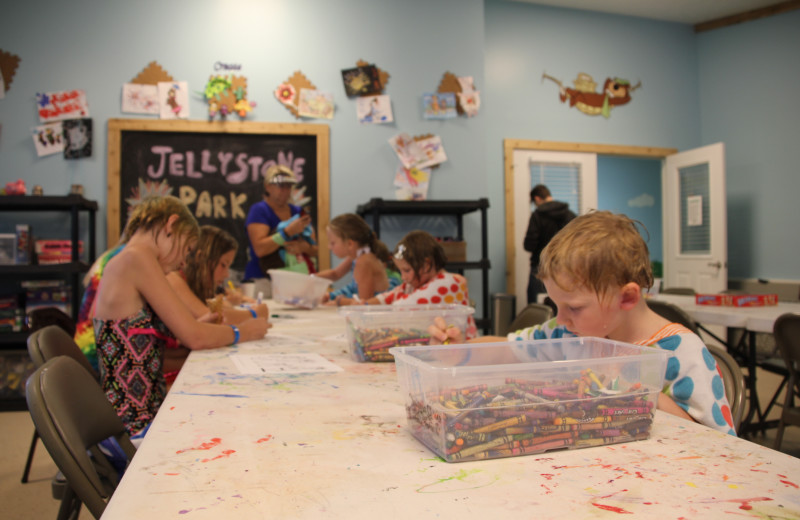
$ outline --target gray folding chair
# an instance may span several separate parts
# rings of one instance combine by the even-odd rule
[[[547,305],[535,303],[531,303],[522,309],[512,321],[507,328],[506,334],[515,331],[543,323],[549,320],[553,317],[553,310]]]
[[[663,301],[652,299],[647,299],[646,301],[650,309],[671,322],[682,324],[694,333],[699,335],[699,330],[696,322],[681,308],[673,304]]]
[[[738,433],[744,413],[745,399],[745,379],[741,368],[732,356],[726,352],[723,348],[713,345],[706,345],[713,357],[714,357],[721,372],[726,396],[730,406],[734,427]]]
[[[670,288],[663,288],[660,292],[664,294],[687,295],[694,296],[696,293],[693,288],[683,287],[672,287]]]
[[[775,340],[789,374],[789,380],[786,387],[786,392],[781,416],[776,434],[774,449],[779,451],[780,449],[786,425],[800,426],[800,406],[795,405],[795,396],[800,396],[800,314],[790,314],[782,314],[776,321],[773,329]]]
[[[99,448],[99,443],[110,437],[115,438],[127,458],[131,460],[136,451],[121,421],[108,401],[97,381],[73,358],[66,356],[58,356],[46,362],[31,375],[26,386],[26,395],[28,407],[35,426],[45,446],[58,467],[66,478],[71,491],[89,510],[95,518],[100,518],[118,482],[118,473]]]

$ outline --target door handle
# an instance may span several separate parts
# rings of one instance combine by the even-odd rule
[[[711,262],[706,265],[709,267],[715,267],[719,270],[722,266],[722,262],[720,261],[716,261],[718,262]]]

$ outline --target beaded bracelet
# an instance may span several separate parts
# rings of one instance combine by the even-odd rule
[[[230,344],[234,345],[238,343],[240,338],[240,332],[237,326],[233,325],[229,325],[233,331],[234,333],[234,341]]]

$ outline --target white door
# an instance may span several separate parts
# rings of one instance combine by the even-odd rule
[[[513,247],[506,248],[514,254],[513,262],[509,261],[514,267],[514,290],[517,312],[527,304],[527,288],[530,271],[530,254],[522,248],[531,213],[534,208],[530,199],[530,190],[541,181],[532,174],[532,166],[541,165],[569,165],[578,169],[578,208],[571,207],[578,215],[597,208],[597,165],[596,154],[590,153],[552,152],[546,151],[515,150],[513,154],[514,173],[513,200],[513,233],[509,233],[507,240],[513,240]]]
[[[727,289],[727,239],[724,143],[710,145],[665,157],[662,175],[664,255],[664,274],[663,287],[690,287],[699,293],[717,293]]]

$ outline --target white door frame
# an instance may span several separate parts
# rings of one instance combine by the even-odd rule
[[[564,142],[514,139],[504,139],[505,208],[506,246],[506,291],[515,289],[517,276],[527,279],[528,270],[518,273],[515,265],[516,251],[522,251],[521,244],[514,241],[517,227],[527,228],[528,217],[521,221],[516,221],[516,208],[514,188],[514,152],[518,150],[532,150],[566,152],[591,153],[601,155],[661,159],[673,154],[677,153],[678,149],[670,148],[646,147]],[[528,211],[530,207],[528,202],[525,206]]]
[[[513,154],[514,160],[514,222],[520,224],[515,226],[513,233],[514,244],[523,244],[532,209],[530,198],[532,183],[530,167],[531,163],[566,164],[577,166],[580,173],[580,208],[572,208],[577,214],[584,214],[597,207],[597,154],[582,152],[561,152],[530,150],[515,150]],[[522,309],[527,303],[527,289],[529,277],[524,274],[529,273],[530,255],[526,250],[515,248],[514,270],[521,275],[516,277],[515,286],[512,293],[516,295],[516,309]]]

